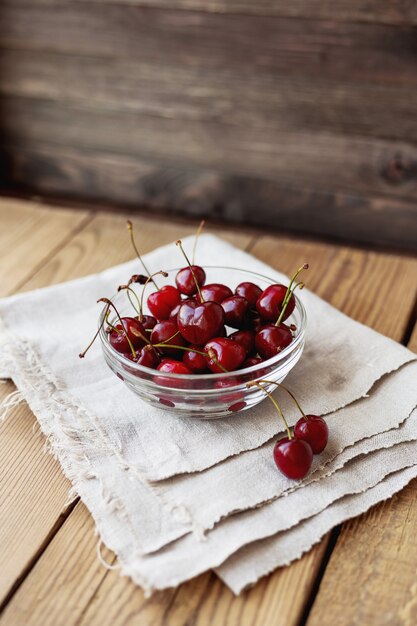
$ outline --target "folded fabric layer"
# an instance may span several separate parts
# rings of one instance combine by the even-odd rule
[[[275,439],[258,448],[231,458],[203,472],[183,475],[153,484],[154,491],[162,497],[164,502],[171,507],[180,507],[186,510],[193,525],[203,530],[212,528],[214,524],[231,513],[257,506],[262,503],[278,497],[288,490],[294,488],[294,483],[278,472],[273,461]],[[365,439],[369,437],[395,427],[410,415],[411,411],[417,406],[417,363],[413,362],[379,381],[371,391],[369,398],[361,399],[342,409],[327,416],[330,432],[329,442],[324,452],[314,458],[311,474],[332,460],[343,450],[361,440],[364,452],[372,449],[374,442]],[[285,392],[278,392],[280,403]],[[281,420],[277,414],[277,423]],[[296,413],[293,407],[292,414]]]
[[[245,450],[257,448],[276,434],[277,422],[274,410],[265,403],[250,411],[225,419],[208,422],[183,419],[178,416],[142,403],[107,369],[98,346],[89,353],[87,361],[80,362],[77,355],[95,332],[98,316],[97,298],[114,293],[118,285],[139,269],[135,261],[83,279],[2,300],[0,304],[0,316],[9,330],[31,346],[76,404],[97,416],[110,441],[121,451],[127,464],[132,465],[147,479],[161,479],[177,474],[202,470]],[[302,296],[308,315],[307,347],[301,360],[288,379],[293,390],[312,413],[323,414],[334,411],[363,396],[381,376],[416,358],[414,354],[398,344],[351,320],[305,289]],[[225,265],[257,271],[280,281],[289,281],[284,276],[248,255],[213,236],[207,235],[200,238],[198,258],[200,263],[207,265],[220,258]],[[178,262],[177,248],[171,244],[146,255],[146,261],[152,270],[175,266]],[[15,342],[4,331],[0,336],[0,343],[5,344],[0,359],[0,369],[14,376],[15,367],[14,350]],[[187,239],[184,245],[190,249],[192,240]],[[45,326],[45,311],[49,323]]]
[[[216,569],[216,573],[231,590],[237,595],[245,588],[255,583],[262,577],[273,572],[277,568],[286,565],[299,558],[313,547],[328,532],[334,527],[349,519],[362,514],[376,504],[389,498],[402,489],[413,479],[417,476],[417,464],[409,468],[398,471],[389,475],[382,481],[365,492],[360,494],[347,496],[335,502],[319,514],[304,521],[290,530],[248,545],[237,552],[220,567]]]
[[[338,499],[348,494],[361,493],[376,485],[387,475],[415,464],[417,457],[417,441],[410,441],[354,459],[347,464],[343,468],[320,481],[311,483],[307,488],[299,489],[260,508],[232,516],[226,519],[208,534],[204,542],[198,541],[194,535],[190,534],[154,554],[141,557],[137,555],[126,555],[124,562],[124,569],[134,580],[151,588],[162,589],[175,586],[201,573],[220,565],[242,546],[257,540],[291,528],[305,519],[316,515]]]

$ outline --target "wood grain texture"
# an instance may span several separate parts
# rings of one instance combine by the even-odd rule
[[[400,0],[382,3],[377,0],[366,1],[360,0],[338,0],[337,3],[327,0],[310,0],[307,4],[302,0],[295,0],[289,3],[284,0],[259,0],[255,3],[248,0],[235,0],[231,2],[227,0],[74,0],[79,3],[96,4],[102,9],[102,5],[111,4],[139,6],[159,8],[171,8],[211,12],[239,14],[258,14],[316,19],[330,19],[338,21],[362,21],[374,23],[401,24],[417,23],[417,9],[414,4],[408,0]],[[65,3],[65,0],[41,0],[43,4],[50,6]],[[27,0],[13,0],[13,3],[21,2],[26,4]]]
[[[130,58],[116,57],[109,59],[72,55],[59,55],[48,51],[3,50],[1,56],[3,70],[0,85],[2,95],[51,100],[58,106],[64,103],[98,112],[112,111],[173,118],[183,121],[212,122],[240,127],[249,126],[280,130],[313,131],[367,136],[413,142],[417,142],[417,125],[415,119],[417,104],[417,78],[412,84],[393,86],[375,79],[366,82],[356,81],[347,76],[330,78],[326,73],[312,77],[306,73],[293,75],[287,70],[270,74],[245,67],[233,68],[226,65],[220,70],[207,68],[202,78],[201,68],[195,65],[179,65],[159,66]]]
[[[301,232],[319,232],[347,239],[411,247],[416,240],[417,154],[417,127],[414,114],[417,102],[417,62],[414,21],[417,9],[405,0],[389,4],[358,0],[333,4],[325,0],[292,3],[207,0],[164,0],[80,1],[5,2],[1,7],[0,38],[1,147],[10,165],[5,168],[7,185],[47,194],[57,190],[72,197],[99,200],[109,194],[114,201],[187,212],[198,211],[243,221],[254,213],[259,224],[284,223],[284,227]],[[112,161],[128,187],[106,185],[105,173]]]
[[[275,254],[278,267],[288,274],[292,273],[297,263],[309,262],[310,268],[306,274],[305,281],[308,287],[337,308],[354,319],[397,341],[402,341],[417,298],[417,259],[373,252],[367,252],[350,247],[314,243],[279,237],[260,237],[251,252],[268,264]]]
[[[52,7],[44,3],[32,2],[3,4],[0,37],[3,47],[54,51],[61,54],[79,54],[97,57],[122,58],[129,56],[134,60],[168,66],[185,65],[222,70],[226,66],[276,73],[281,70],[293,74],[340,77],[341,74],[361,80],[381,81],[397,85],[408,82],[415,85],[415,39],[412,25],[399,26],[320,20],[289,19],[267,15],[239,15],[175,10],[175,5],[172,9],[120,5],[109,3],[98,9],[97,4],[66,1]]]
[[[266,626],[277,623],[278,614],[286,626],[294,626],[299,623],[322,561],[326,539],[300,561],[275,573],[238,598],[233,598],[229,591],[208,573],[174,591],[169,591],[145,601],[141,591],[116,572],[109,572],[98,566],[96,558],[96,539],[92,533],[93,525],[85,508],[80,503],[71,514],[14,596],[0,619],[0,624],[9,625],[24,620],[25,626],[43,624],[63,625],[126,624],[203,624],[211,623],[232,625],[249,624]],[[399,339],[414,305],[416,261],[403,257],[370,253],[353,249],[303,242],[282,237],[262,237],[253,248],[257,256],[287,272],[308,258],[312,266],[307,284],[324,297],[361,321],[373,324],[378,330]],[[44,268],[32,279],[31,286],[53,281],[53,275],[62,280],[66,271],[82,274],[91,270],[95,262],[100,269],[107,263],[116,262],[116,258],[103,257],[103,251],[114,250],[119,260],[124,260],[125,247],[118,238],[119,228],[124,237],[124,219],[110,216],[99,216],[58,254],[52,269]],[[186,230],[181,224],[166,224],[156,220],[138,220],[138,235],[149,247],[185,234]],[[239,233],[230,234],[231,241],[246,246],[251,239],[240,239]],[[402,305],[395,307],[386,307],[391,297]],[[72,268],[76,257],[82,259]],[[111,555],[106,555],[111,563]]]
[[[65,513],[69,482],[63,477],[58,463],[50,456],[44,454],[45,439],[39,433],[35,419],[25,403],[11,411],[6,421],[0,424],[0,546],[0,605],[46,543],[50,534],[59,522],[59,516]],[[4,296],[16,290],[70,238],[89,221],[88,213],[81,211],[75,212],[49,209],[40,205],[5,199],[0,201],[0,248],[1,252],[0,275],[0,294]],[[0,386],[0,401],[13,391],[15,387],[10,383]],[[49,489],[48,498],[43,498],[46,484]]]
[[[354,624],[402,626],[414,626],[417,621],[417,588],[416,579],[417,547],[417,480],[413,480],[406,488],[389,500],[374,507],[365,514],[344,524],[322,580],[318,594],[306,626],[350,626]],[[417,351],[417,325],[409,343],[409,349]]]
[[[0,296],[6,296],[13,291],[32,274],[77,231],[89,220],[89,213],[85,211],[69,211],[57,209],[53,210],[39,204],[9,199],[0,199],[0,253],[1,257],[0,270]]]
[[[63,476],[58,462],[44,451],[45,439],[39,431],[37,422],[25,403],[11,411],[6,420],[0,424],[0,503],[0,607],[18,582],[30,568],[33,561],[42,550],[59,525],[61,516],[65,514],[70,483]],[[0,402],[15,389],[13,383],[0,384]],[[45,485],[48,490],[45,498]]]
[[[10,152],[9,175],[22,189],[31,189],[41,194],[49,194],[56,197],[74,196],[76,190],[82,190],[85,198],[96,203],[112,204],[112,210],[122,207],[133,209],[142,204],[151,209],[163,209],[172,214],[188,214],[192,216],[207,216],[240,224],[267,225],[271,228],[291,230],[304,234],[335,237],[343,241],[353,241],[415,249],[417,240],[417,206],[415,202],[375,196],[366,197],[343,193],[317,192],[284,186],[279,182],[244,176],[228,175],[220,170],[189,167],[121,155],[116,155],[51,146],[37,145],[35,151],[13,147]]]
[[[280,129],[230,125],[207,121],[203,125],[195,120],[180,121],[174,117],[143,116],[128,111],[121,116],[118,111],[93,111],[63,103],[58,107],[48,100],[28,100],[23,98],[7,97],[2,100],[3,120],[3,144],[30,149],[46,141],[51,146],[76,148],[87,152],[91,150],[111,154],[133,156],[142,160],[157,161],[166,166],[188,168],[195,167],[219,170],[228,175],[249,176],[273,181],[278,180],[281,185],[298,188],[301,171],[303,188],[325,191],[338,190],[355,195],[378,194],[415,199],[417,191],[417,147],[408,142],[339,135],[287,129],[284,123]]]

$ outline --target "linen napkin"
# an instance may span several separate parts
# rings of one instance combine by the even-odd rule
[[[99,310],[96,301],[100,296],[113,294],[117,286],[138,270],[137,261],[115,267],[96,275],[5,299],[0,303],[0,314],[6,327],[27,341],[80,406],[99,416],[112,442],[123,449],[125,458],[136,463],[144,478],[157,480],[181,473],[202,470],[244,450],[257,448],[277,433],[276,412],[264,403],[253,411],[213,422],[190,422],[168,412],[145,405],[125,390],[123,384],[108,369],[98,348],[90,352],[88,361],[80,362],[77,355],[96,331]],[[365,395],[378,378],[415,358],[414,354],[395,342],[350,319],[307,290],[303,290],[302,298],[308,312],[307,344],[304,355],[291,376],[291,388],[311,413],[324,414],[334,411]],[[207,266],[215,259],[221,259],[225,265],[258,272],[288,283],[287,278],[249,255],[211,235],[203,235],[199,240],[198,261]],[[146,262],[152,271],[177,265],[178,253],[174,245],[168,245],[146,255]],[[184,240],[184,247],[190,249],[193,238]],[[8,366],[3,357],[1,370],[7,371]]]
[[[181,539],[169,546],[170,542],[199,527],[185,505],[169,502],[163,493],[147,482],[151,478],[156,480],[188,472],[199,472],[244,451],[256,449],[275,436],[277,429],[276,414],[264,403],[254,410],[213,422],[187,420],[143,404],[106,368],[99,350],[92,351],[87,365],[78,361],[78,353],[96,329],[98,308],[94,303],[98,297],[112,294],[117,286],[138,269],[135,261],[96,275],[61,285],[6,299],[0,302],[0,316],[3,320],[0,330],[0,371],[11,376],[37,417],[66,473],[92,513],[104,542],[117,553],[124,570],[133,572],[135,580],[149,588],[163,586],[168,582],[157,562],[153,575],[148,573],[154,558],[143,556],[167,546],[154,556],[164,555],[181,546]],[[364,396],[379,378],[416,358],[411,352],[341,314],[309,292],[304,292],[303,299],[308,312],[309,330],[305,355],[291,375],[291,388],[304,404],[308,401],[310,413],[330,413]],[[198,261],[205,265],[218,257],[226,265],[257,271],[283,281],[287,279],[270,268],[216,238],[206,235],[200,239]],[[168,246],[147,255],[146,260],[153,270],[175,266],[175,246]],[[396,407],[397,424],[405,418],[410,405],[406,401]],[[185,579],[193,574],[191,569],[180,573]],[[239,549],[250,535],[243,533]]]
[[[198,528],[201,532],[211,528],[224,517],[241,510],[252,508],[278,497],[290,489],[295,489],[294,484],[305,484],[305,480],[295,483],[277,472],[272,460],[275,438],[257,449],[230,458],[200,473],[186,474],[153,484],[153,488],[170,508],[179,507],[186,509],[194,528]],[[330,437],[328,445],[321,455],[315,456],[310,476],[314,476],[318,470],[331,461],[346,448],[362,440],[363,452],[371,452],[374,448],[374,439],[366,439],[372,436],[395,427],[408,417],[417,404],[417,362],[413,362],[377,382],[367,398],[361,399],[340,410],[327,415],[326,420],[330,429]],[[284,392],[277,392],[281,403]],[[399,390],[401,390],[401,401],[399,401]],[[355,445],[353,450],[359,449]]]
[[[278,534],[272,537],[247,545],[229,559],[220,567],[215,570],[217,574],[230,589],[237,595],[245,588],[254,584],[262,577],[270,573],[276,569],[300,558],[304,553],[308,551],[328,532],[334,527],[349,519],[364,513],[370,508],[380,502],[388,499],[403,488],[413,479],[417,476],[417,464],[408,468],[394,472],[382,481],[362,494],[358,494],[346,496],[336,501],[316,516],[304,521],[290,530]]]

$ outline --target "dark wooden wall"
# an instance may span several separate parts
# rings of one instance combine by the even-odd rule
[[[410,247],[417,246],[417,0],[2,0],[0,7],[0,147],[3,179],[12,187],[31,192],[189,212],[360,241]]]

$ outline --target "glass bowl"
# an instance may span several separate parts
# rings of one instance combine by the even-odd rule
[[[265,379],[277,382],[282,382],[301,357],[305,341],[306,319],[306,311],[299,298],[295,296],[296,306],[286,323],[296,325],[293,342],[273,358],[251,367],[227,373],[194,375],[184,375],[161,373],[153,369],[134,363],[112,348],[104,328],[100,331],[101,344],[105,360],[112,371],[136,394],[143,400],[158,408],[185,416],[205,419],[226,417],[253,407],[265,399],[265,395],[256,385],[249,388],[245,385],[251,381]],[[206,283],[224,283],[233,290],[240,282],[249,281],[256,283],[263,289],[278,281],[247,270],[216,266],[204,266],[207,278]],[[121,315],[135,316],[126,296],[126,292],[121,291],[113,299]],[[168,277],[156,277],[159,287],[168,284],[175,285],[175,276],[179,268],[167,271]],[[150,284],[145,295],[144,313],[150,313],[146,308],[146,296],[156,289]],[[107,309],[104,305],[99,322],[101,323]],[[264,385],[269,392],[275,389],[275,385]],[[140,295],[142,286],[136,291]],[[118,322],[113,318],[113,324]]]

